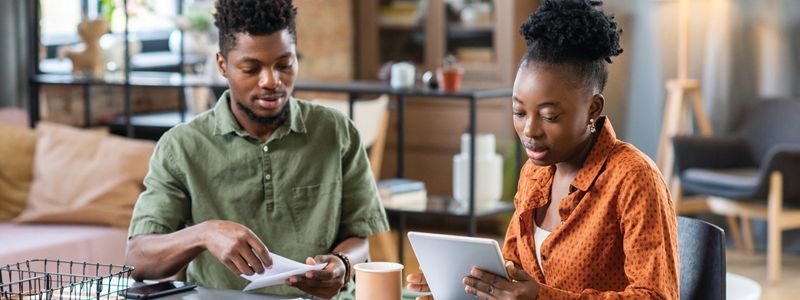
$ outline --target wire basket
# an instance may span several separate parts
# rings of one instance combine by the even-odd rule
[[[130,282],[130,277],[133,267],[120,265],[41,259],[35,259],[18,262],[0,267],[0,300],[85,299],[124,299],[126,290]]]

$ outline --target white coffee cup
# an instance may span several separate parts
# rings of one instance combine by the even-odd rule
[[[356,300],[400,300],[402,297],[402,271],[404,267],[402,264],[387,262],[369,262],[358,264],[354,266],[356,281]]]

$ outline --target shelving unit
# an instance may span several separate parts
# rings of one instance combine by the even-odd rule
[[[458,44],[468,40],[473,42],[480,41],[480,46],[491,52],[489,62],[464,62],[465,79],[470,80],[490,81],[500,84],[511,86],[515,69],[515,44],[513,40],[521,20],[515,9],[535,7],[538,1],[520,0],[496,0],[482,3],[490,8],[490,20],[482,20],[470,22],[454,19],[452,10],[448,11],[452,6],[447,0],[409,1],[398,0],[388,1],[356,0],[358,37],[356,43],[359,54],[358,78],[368,80],[374,78],[382,63],[392,60],[408,60],[423,70],[434,70],[441,65],[443,58],[450,53],[455,54]],[[413,44],[415,51],[414,55],[400,54],[386,51],[385,40],[408,39],[403,45]],[[398,45],[393,45],[390,49],[397,49]]]

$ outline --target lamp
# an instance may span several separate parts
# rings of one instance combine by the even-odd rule
[[[671,183],[673,199],[678,212],[687,212],[707,210],[707,204],[703,201],[694,201],[685,203],[682,208],[677,208],[681,198],[680,184],[677,177],[673,178],[674,158],[672,139],[677,134],[690,132],[692,128],[686,128],[685,118],[688,113],[688,105],[692,105],[694,120],[703,136],[710,136],[713,132],[705,109],[700,81],[688,78],[689,0],[680,0],[678,18],[678,78],[667,80],[665,86],[667,91],[662,122],[657,159],[657,163],[666,181]]]

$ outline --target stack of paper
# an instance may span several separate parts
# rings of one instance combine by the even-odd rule
[[[265,271],[264,273],[251,275],[240,275],[244,278],[252,282],[243,289],[243,291],[247,291],[260,288],[281,284],[291,276],[303,274],[308,271],[315,270],[321,270],[328,264],[309,265],[303,264],[270,252],[270,256],[272,259],[272,268]]]

